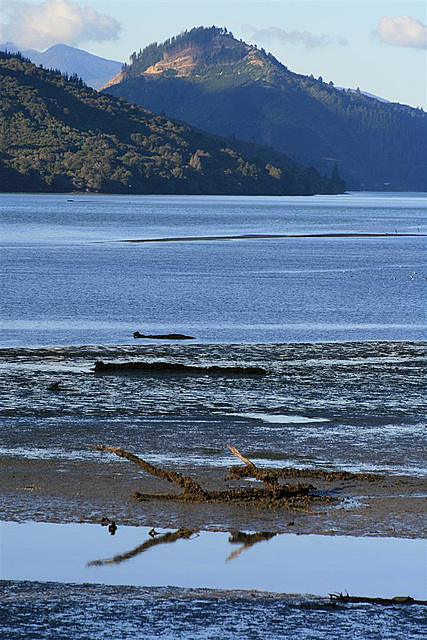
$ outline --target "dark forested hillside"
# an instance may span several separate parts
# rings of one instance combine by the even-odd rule
[[[294,74],[269,54],[236,39],[224,29],[199,27],[160,44],[155,43],[132,55],[130,61],[105,90],[158,113],[162,112],[210,132],[268,144],[302,163],[315,166],[321,173],[330,173],[336,162],[350,189],[427,190],[427,116],[423,111],[399,104],[381,102],[359,92],[341,91],[317,78]]]
[[[88,87],[76,76],[70,77],[40,68],[19,56],[0,53],[0,191],[45,191],[58,192],[81,191],[119,193],[268,194],[274,195],[291,194],[336,193],[343,191],[344,185],[336,173],[329,179],[322,178],[316,170],[299,165],[275,150],[231,139],[220,138],[130,104],[126,100],[99,93]]]

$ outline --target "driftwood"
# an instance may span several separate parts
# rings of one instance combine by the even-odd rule
[[[139,339],[156,339],[179,340],[193,340],[196,339],[192,336],[182,334],[175,333],[165,334],[142,334],[138,331],[133,332],[133,337]]]
[[[229,468],[228,474],[224,479],[225,481],[234,480],[238,480],[253,477],[263,482],[277,482],[282,478],[315,478],[326,482],[349,481],[359,480],[369,482],[375,482],[383,480],[384,476],[376,474],[366,473],[355,473],[344,471],[331,471],[319,469],[313,469],[307,468],[299,469],[291,467],[275,468],[259,468],[255,467],[257,473],[254,473],[254,467],[248,467],[246,459],[242,459],[246,466],[233,466]]]
[[[229,444],[227,444],[227,446],[231,452],[232,453],[242,461],[247,466],[252,470],[256,469],[256,466],[248,459],[241,454],[236,448]]]
[[[200,495],[204,495],[205,492],[198,483],[188,476],[183,476],[177,472],[164,470],[154,466],[135,455],[119,447],[113,447],[101,445],[88,445],[91,449],[104,452],[110,452],[135,463],[148,473],[168,481],[177,485],[184,490],[184,493]]]
[[[250,471],[250,476],[262,481],[264,487],[242,487],[225,490],[205,490],[191,477],[156,467],[135,455],[121,448],[101,445],[88,445],[91,449],[103,452],[111,452],[136,464],[145,471],[150,474],[176,484],[183,491],[179,494],[146,494],[136,491],[131,495],[130,499],[138,501],[158,500],[232,504],[254,506],[266,508],[273,507],[296,510],[301,512],[313,513],[307,509],[315,504],[332,502],[331,498],[313,493],[314,487],[309,483],[282,484],[275,478],[269,474],[265,474],[233,447],[229,446],[232,453],[245,462]]]
[[[176,374],[186,374],[197,375],[201,374],[235,376],[265,376],[268,372],[264,368],[258,367],[226,366],[213,365],[209,366],[205,366],[185,365],[180,363],[161,361],[154,362],[140,361],[119,362],[107,363],[100,361],[96,361],[94,367],[95,373],[144,373],[161,374],[165,373]]]
[[[245,457],[234,447],[229,444],[226,445],[233,454],[245,463],[245,467],[239,467],[239,472],[233,477],[230,471],[238,467],[230,467],[229,476],[224,479],[225,480],[247,478],[251,478],[251,477],[264,483],[264,485],[274,490],[279,487],[279,479],[275,470],[261,469],[255,466],[250,460]],[[243,469],[243,472],[240,470]]]
[[[427,605],[427,601],[414,599],[410,596],[398,596],[391,598],[371,597],[355,596],[351,596],[346,592],[345,594],[341,593],[330,593],[329,596],[331,601],[335,603],[367,603],[387,605],[395,605],[412,604]]]

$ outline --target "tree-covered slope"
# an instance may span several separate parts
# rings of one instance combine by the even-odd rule
[[[220,138],[130,104],[126,100],[99,93],[88,87],[77,77],[68,78],[60,73],[39,68],[19,56],[0,53],[0,191],[54,191],[58,192],[81,191],[117,193],[269,194],[273,195],[288,194],[336,193],[343,191],[344,185],[336,174],[330,179],[322,178],[317,171],[297,164],[275,150],[231,139]]]
[[[394,103],[385,103],[357,92],[339,90],[319,79],[292,73],[270,54],[237,40],[223,29],[199,27],[159,45],[155,43],[131,57],[130,61],[106,89],[110,94],[123,97],[157,113],[162,112],[210,132],[268,144],[302,163],[315,166],[321,173],[330,172],[335,162],[350,189],[427,190],[427,115],[421,110]]]

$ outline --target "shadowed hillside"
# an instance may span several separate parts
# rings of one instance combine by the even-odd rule
[[[303,194],[343,192],[344,185],[336,174],[325,180],[314,169],[301,166],[274,150],[247,143],[215,137],[130,104],[126,100],[99,93],[88,87],[76,76],[69,78],[58,72],[41,69],[19,56],[0,53],[0,87],[2,98],[0,114],[0,190],[5,191],[82,191],[114,193],[239,194]]]
[[[349,188],[377,190],[427,190],[427,118],[424,111],[395,103],[385,103],[356,91],[341,91],[317,78],[294,74],[270,54],[236,39],[224,29],[199,27],[160,44],[155,43],[132,55],[129,64],[108,84],[105,90],[158,113],[162,112],[218,135],[230,135],[271,145],[299,162],[316,167],[320,172],[329,174],[336,162]]]

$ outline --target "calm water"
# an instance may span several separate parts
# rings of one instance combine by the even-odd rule
[[[416,194],[355,194],[333,197],[277,198],[62,196],[7,195],[2,197],[0,349],[0,454],[18,456],[80,458],[91,455],[82,442],[119,443],[154,461],[185,467],[203,464],[228,465],[230,459],[223,443],[231,441],[261,464],[328,467],[426,475],[427,430],[425,426],[426,300],[427,277],[426,238],[395,235],[427,232],[424,195]],[[188,364],[242,364],[266,367],[270,374],[261,379],[202,376],[94,376],[93,363],[98,360],[166,360]],[[210,237],[251,233],[395,233],[391,238],[284,238],[126,244],[118,240],[178,237]],[[197,340],[173,345],[132,339],[133,332],[186,332]],[[61,392],[49,392],[48,385],[60,380]]]
[[[422,605],[331,604],[327,593],[340,592],[375,597],[411,596],[426,599],[425,567],[426,557],[425,541],[417,540],[259,534],[159,531],[154,540],[148,535],[148,527],[119,527],[114,538],[100,525],[21,523],[9,522],[0,525],[3,553],[0,613],[2,620],[0,638],[10,640],[17,638],[81,638],[85,640],[102,638],[162,638],[169,640],[193,638],[247,640],[281,639],[304,640],[308,638],[339,640],[350,637],[356,640],[417,640],[425,637],[426,607]]]
[[[109,344],[132,344],[132,332],[185,332],[206,343],[255,343],[390,340],[423,340],[426,336],[426,316],[425,293],[427,286],[426,238],[396,237],[382,238],[299,238],[234,240],[136,244],[117,242],[126,239],[221,236],[254,233],[296,234],[303,233],[426,233],[425,198],[419,194],[355,194],[342,196],[303,198],[150,197],[86,196],[70,198],[66,196],[3,195],[1,206],[1,289],[3,293],[0,318],[1,346]]]
[[[287,594],[296,593],[326,596],[330,593],[345,592],[358,596],[392,598],[401,594],[421,600],[427,600],[427,590],[425,578],[426,542],[421,540],[282,534],[251,534],[158,529],[154,539],[149,536],[149,527],[118,527],[115,537],[108,534],[107,528],[92,524],[63,524],[2,522],[0,526],[0,538],[3,551],[2,579],[143,586],[194,588],[225,590],[257,590]]]

